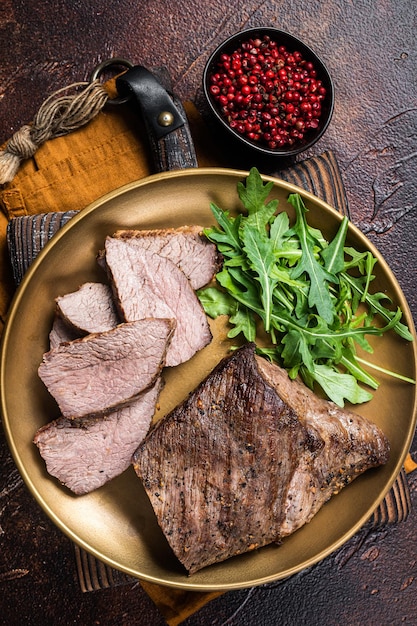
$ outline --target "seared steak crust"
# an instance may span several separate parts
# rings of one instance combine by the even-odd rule
[[[63,416],[72,419],[81,417],[103,415],[115,408],[127,404],[155,382],[165,363],[166,350],[175,327],[171,319],[160,319],[145,319],[134,322],[121,324],[109,331],[87,335],[86,337],[62,344],[44,354],[42,362],[38,369],[39,376],[57,402]]]
[[[285,371],[255,355],[254,346],[250,343],[224,359],[186,400],[158,423],[139,446],[133,457],[134,468],[142,481],[153,507],[159,524],[176,556],[191,574],[208,565],[281,539],[309,521],[326,500],[366,469],[387,462],[389,445],[381,430],[356,414],[338,409],[333,403],[318,398],[301,384],[291,382]]]

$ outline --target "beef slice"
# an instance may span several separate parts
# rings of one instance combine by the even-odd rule
[[[127,245],[140,247],[169,259],[182,270],[190,282],[192,288],[196,290],[204,286],[211,281],[216,272],[221,268],[222,258],[215,245],[208,241],[203,234],[203,227],[198,225],[186,226],[175,228],[144,230],[119,230],[112,236],[124,241]]]
[[[110,286],[103,283],[88,282],[82,285],[79,289],[75,291],[56,298],[57,311],[64,321],[82,334],[87,334],[101,332],[109,330],[113,328],[120,323]]]
[[[56,478],[64,485],[78,495],[89,493],[105,484],[123,472],[131,465],[132,455],[135,450],[148,431],[152,420],[161,386],[160,377],[151,388],[143,392],[131,403],[113,411],[102,418],[83,418],[73,421],[62,416],[40,428],[33,439],[45,463],[48,473]]]
[[[186,361],[210,342],[212,337],[207,318],[201,304],[184,273],[169,259],[139,247],[126,245],[123,239],[107,238],[105,245],[106,263],[121,317],[127,321],[139,320],[145,317],[155,317],[172,318],[176,320],[176,327],[166,357],[166,366],[174,366]]]
[[[123,323],[108,331],[91,334],[71,342],[62,344],[44,354],[43,360],[38,369],[39,376],[57,403],[63,416],[69,419],[107,414],[113,409],[128,403],[155,382],[165,364],[166,352],[176,324],[171,320],[147,318],[135,322]]]

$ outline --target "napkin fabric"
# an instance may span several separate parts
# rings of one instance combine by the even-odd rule
[[[127,103],[105,107],[89,124],[70,134],[47,141],[37,151],[34,156],[24,161],[13,181],[0,186],[0,329],[1,333],[15,287],[6,242],[6,232],[8,221],[15,217],[82,209],[96,199],[117,188],[153,173],[148,137],[142,119]],[[197,146],[202,129],[198,113],[192,103],[185,103],[185,108],[192,134]],[[196,149],[199,166],[217,165],[216,157],[210,154],[211,140],[207,133],[204,153]],[[114,79],[105,84],[112,97],[114,90]]]

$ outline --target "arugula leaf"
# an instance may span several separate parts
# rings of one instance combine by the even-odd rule
[[[351,348],[349,347],[344,349],[343,354],[340,361],[345,367],[357,380],[362,382],[374,389],[377,389],[379,385],[376,379],[363,369],[360,364],[357,357]]]
[[[309,276],[310,282],[308,301],[310,308],[316,307],[318,313],[323,319],[329,323],[333,321],[335,313],[328,285],[329,282],[337,282],[336,277],[317,261],[313,253],[313,248],[314,242],[307,226],[305,218],[305,214],[307,210],[301,198],[298,194],[290,194],[288,200],[293,205],[296,210],[296,223],[293,229],[295,233],[299,236],[302,252],[302,256],[292,272],[292,277],[297,278],[305,273]]]
[[[278,279],[271,277],[271,271],[275,263],[275,259],[272,242],[267,236],[256,235],[254,230],[250,227],[250,223],[246,222],[242,232],[242,237],[243,247],[249,261],[250,266],[254,273],[256,281],[257,279],[261,286],[261,300],[264,311],[265,329],[269,333],[271,323],[272,301],[273,293]]]
[[[237,305],[235,300],[231,295],[226,292],[222,291],[215,287],[206,287],[208,288],[201,289],[197,291],[197,295],[207,315],[213,318],[213,319],[221,315],[233,315],[236,310]]]
[[[251,310],[262,318],[264,314],[259,296],[259,290],[253,280],[249,275],[239,272],[237,268],[230,268],[227,270],[223,270],[217,274],[216,278],[220,285],[226,289],[235,299],[238,302],[246,306]]]
[[[345,265],[344,252],[344,244],[348,228],[348,218],[345,216],[342,221],[335,237],[330,244],[321,251],[321,256],[324,261],[324,267],[332,275],[336,274],[342,271]]]
[[[372,399],[372,394],[360,387],[355,377],[350,374],[344,374],[324,364],[318,364],[315,368],[311,375],[314,380],[318,383],[328,396],[338,405],[344,407],[344,400],[346,399],[353,404],[366,402]]]
[[[375,294],[370,294],[362,287],[360,279],[349,275],[344,272],[343,277],[360,296],[362,301],[367,303],[373,313],[378,313],[384,320],[392,320],[398,312],[392,311],[382,305],[382,300],[388,300],[390,303],[390,299],[385,293],[379,292]],[[413,336],[407,326],[398,320],[396,322],[394,329],[400,337],[409,341],[413,341]]]
[[[348,220],[343,218],[334,238],[329,243],[320,231],[306,223],[307,208],[298,194],[290,194],[288,200],[295,207],[296,223],[291,227],[288,214],[284,211],[277,213],[277,200],[267,201],[273,182],[265,183],[256,168],[252,168],[245,183],[238,183],[238,193],[245,210],[234,217],[214,204],[210,205],[217,225],[204,230],[207,238],[215,244],[224,257],[223,269],[216,276],[217,286],[199,290],[198,295],[207,314],[214,318],[220,315],[228,315],[231,328],[228,334],[230,338],[241,336],[246,340],[257,343],[257,352],[283,365],[293,379],[299,374],[309,387],[320,386],[330,399],[343,407],[345,400],[354,403],[367,401],[373,396],[359,384],[375,390],[379,382],[364,369],[364,365],[380,369],[356,356],[356,346],[371,354],[373,350],[367,336],[380,336],[392,330],[405,340],[414,340],[410,330],[401,321],[401,309],[392,310],[392,303],[385,293],[370,293],[376,259],[370,251],[360,252],[345,246]],[[390,374],[410,383],[408,378],[396,373]],[[265,333],[270,345],[265,345]],[[264,328],[258,333],[260,323]]]
[[[281,353],[281,357],[285,368],[291,369],[296,367],[298,371],[302,363],[310,372],[314,371],[315,366],[306,336],[299,333],[294,330],[290,330],[284,337],[282,341],[284,348]]]
[[[255,342],[256,336],[256,322],[252,311],[240,304],[237,308],[235,313],[230,318],[230,322],[235,326],[228,333],[228,338],[232,338],[242,333],[248,342]]]
[[[252,167],[246,180],[246,185],[242,182],[238,182],[237,189],[239,197],[243,205],[247,210],[250,215],[258,211],[263,208],[267,199],[273,188],[273,183],[272,181],[264,183],[257,169]],[[278,201],[274,200],[267,204],[275,207],[274,212],[277,207]]]
[[[242,215],[240,214],[235,218],[229,217],[229,213],[219,208],[213,203],[211,203],[210,207],[213,214],[221,229],[215,227],[204,229],[205,236],[211,241],[216,244],[220,252],[227,256],[235,256],[241,252],[240,243],[239,231]]]
[[[280,251],[283,246],[285,242],[285,236],[289,229],[289,217],[287,213],[281,211],[276,217],[271,224],[270,229],[270,237],[274,251],[276,252]]]

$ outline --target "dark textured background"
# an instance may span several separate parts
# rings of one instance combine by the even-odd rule
[[[23,124],[29,122],[45,97],[60,87],[87,78],[95,65],[110,56],[121,56],[148,67],[165,65],[169,70],[177,96],[201,103],[200,81],[204,64],[213,48],[230,34],[249,26],[272,25],[299,35],[323,58],[334,79],[336,94],[335,114],[327,133],[307,156],[331,149],[336,153],[346,187],[353,222],[361,228],[378,247],[394,271],[417,320],[415,232],[417,195],[417,81],[416,6],[414,0],[311,0],[245,2],[234,0],[131,1],[85,0],[1,0],[0,11],[0,144]],[[377,532],[362,531],[333,556],[287,581],[251,590],[234,591],[214,601],[185,622],[186,626],[225,625],[240,626],[363,625],[416,624],[417,514],[414,510],[406,522]],[[26,491],[2,439],[0,446],[0,623],[37,625],[82,624],[158,626],[165,622],[138,584],[81,595],[75,573],[73,547],[44,515]],[[416,501],[417,476],[409,476],[414,506]]]

